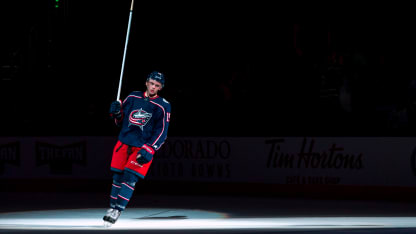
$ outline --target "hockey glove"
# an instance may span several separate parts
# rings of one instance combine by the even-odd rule
[[[152,160],[155,150],[150,146],[146,144],[145,144],[141,147],[142,149],[138,152],[136,160],[137,162],[138,163],[142,165],[148,163]]]
[[[121,102],[119,101],[115,101],[111,103],[109,113],[110,113],[110,117],[113,118],[120,119],[122,117],[121,108]]]

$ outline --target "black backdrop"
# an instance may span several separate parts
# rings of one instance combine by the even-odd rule
[[[166,88],[160,94],[172,103],[172,119],[169,135],[178,136],[373,136],[414,136],[414,51],[411,21],[402,19],[368,15],[364,18],[350,17],[326,18],[312,21],[309,13],[296,18],[289,14],[297,10],[269,5],[236,3],[225,6],[211,3],[188,4],[175,3],[165,4],[136,2],[133,17],[122,91],[122,98],[134,90],[143,90],[146,74],[156,69],[165,73],[167,78]],[[2,1],[1,6],[1,109],[1,136],[28,135],[114,135],[118,132],[109,119],[107,113],[109,105],[116,97],[129,13],[130,1],[108,2],[59,0],[59,7],[55,8],[56,1]]]

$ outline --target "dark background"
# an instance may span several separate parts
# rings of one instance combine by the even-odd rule
[[[310,7],[297,2],[292,7],[278,1],[270,4],[247,2],[208,3],[172,2],[167,4],[136,1],[125,67],[121,97],[125,97],[133,90],[144,90],[146,75],[157,69],[166,75],[166,87],[159,93],[172,104],[172,113],[168,136],[290,137],[385,136],[416,136],[416,106],[415,45],[413,7],[397,4],[373,5],[369,8],[349,3],[341,6],[327,5]],[[115,136],[119,133],[108,113],[110,103],[116,99],[129,15],[130,1],[20,0],[0,2],[0,137],[17,136]],[[415,188],[363,186],[323,186],[252,184],[247,183],[181,182],[142,180],[139,195],[150,193],[195,195],[200,194],[230,194],[234,196],[257,195],[317,198],[354,198],[415,200]],[[15,193],[1,194],[9,201],[4,208],[19,206],[23,209],[32,204],[55,206],[47,195],[33,200],[31,192],[99,192],[96,202],[105,202],[111,180],[64,179],[53,177],[37,179],[35,174],[33,179],[1,179],[0,183],[6,192],[26,192],[17,197]],[[77,206],[83,206],[88,201],[83,198],[68,201],[67,206],[82,200]]]
[[[338,15],[333,10],[331,15],[320,14],[320,19],[298,12],[296,8],[271,5],[237,3],[228,5],[201,3],[144,4],[137,0],[134,9],[121,95],[122,99],[133,90],[144,90],[145,76],[155,69],[166,74],[166,88],[159,93],[173,105],[169,136],[415,136],[416,78],[414,74],[414,42],[412,21],[403,17],[391,17],[392,13],[400,16],[402,12],[380,11],[376,16],[365,11],[361,19],[354,10],[345,15]],[[1,38],[0,45],[0,127],[2,136],[40,136],[117,135],[118,130],[108,116],[109,104],[116,98],[129,14],[130,1],[104,1],[45,0],[41,1],[3,1],[0,5]]]

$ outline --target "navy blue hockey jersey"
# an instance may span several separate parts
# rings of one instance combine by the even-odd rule
[[[124,99],[122,106],[122,111],[123,115],[121,120],[121,128],[119,136],[120,141],[125,144],[137,147],[141,147],[145,144],[152,146],[156,151],[160,148],[166,139],[170,118],[171,107],[170,103],[160,96],[146,100],[143,92],[139,91],[134,91]]]

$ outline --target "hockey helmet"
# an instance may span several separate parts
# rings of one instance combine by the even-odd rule
[[[154,71],[150,73],[147,78],[147,81],[149,81],[149,79],[152,79],[157,81],[161,83],[163,88],[165,83],[165,78],[163,74],[157,71]]]

